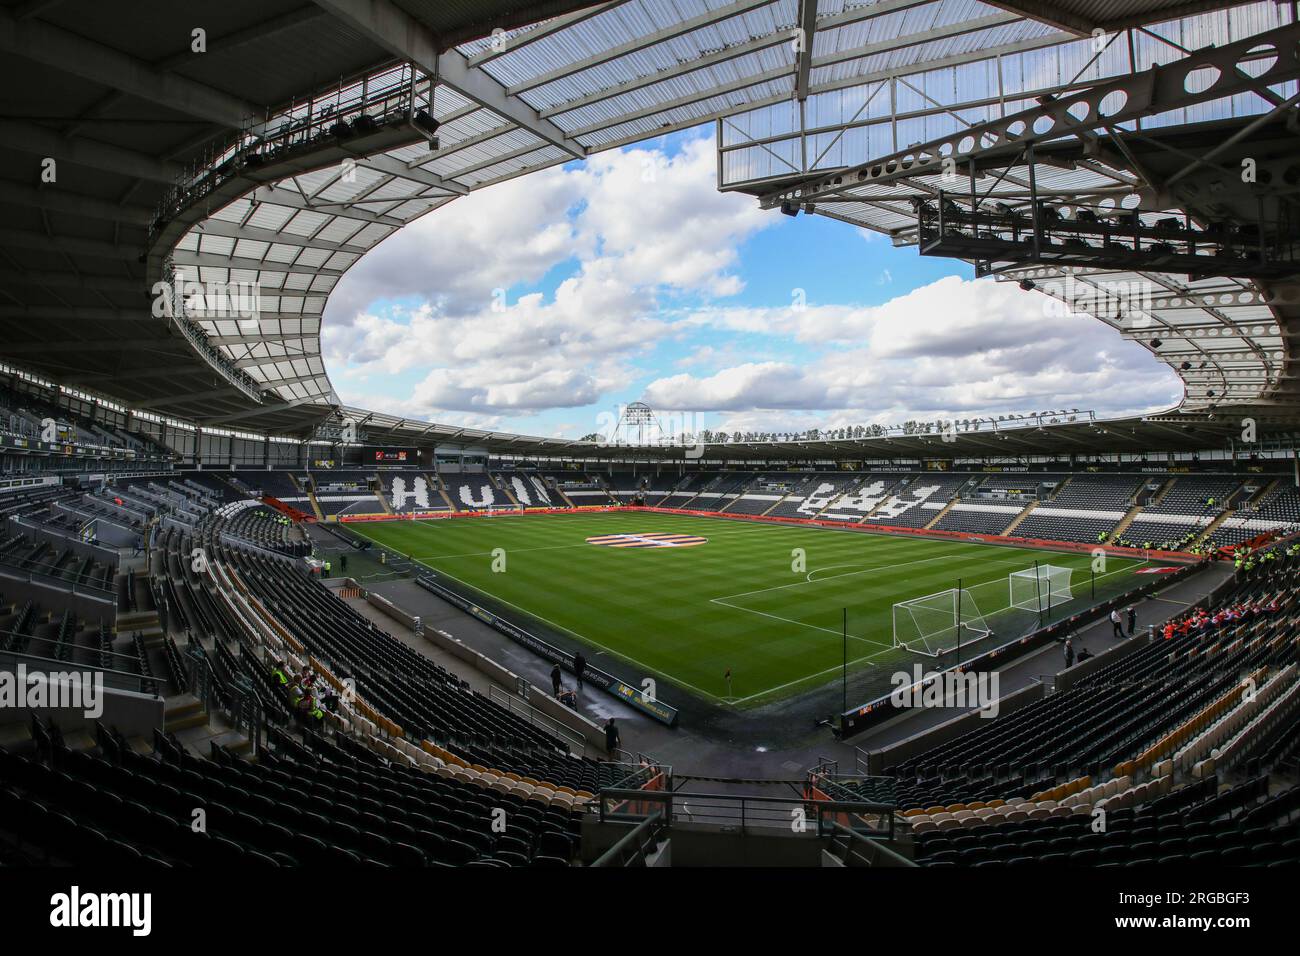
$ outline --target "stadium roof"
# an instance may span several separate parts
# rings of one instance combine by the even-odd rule
[[[350,265],[401,226],[475,189],[607,149],[713,120],[718,124],[720,187],[750,191],[772,206],[794,195],[816,211],[914,243],[918,226],[913,199],[935,195],[933,176],[898,170],[848,186],[828,179],[946,137],[979,129],[1106,82],[1127,82],[1151,65],[1185,60],[1190,50],[1293,26],[1289,8],[1266,4],[1058,1],[1042,14],[968,0],[617,0],[597,4],[394,0],[264,0],[214,5],[201,16],[163,0],[75,5],[54,0],[0,0],[0,83],[23,96],[0,123],[0,355],[60,382],[202,424],[305,435],[340,406],[321,357],[320,323],[329,294]],[[1207,413],[1226,402],[1282,427],[1295,421],[1295,323],[1288,284],[1217,276],[1189,280],[1157,270],[1037,267],[1004,269],[1002,275],[1079,301],[1074,289],[1135,283],[1148,292],[1136,311],[1098,315],[1164,357],[1187,382],[1189,408]],[[1030,164],[1046,189],[1142,205],[1144,217],[1189,210],[1185,193],[1142,194],[1183,149],[1165,138],[1195,124],[1218,124],[1221,142],[1256,117],[1283,118],[1279,102],[1295,93],[1293,43],[1284,50],[1276,84],[1258,50],[1246,58],[1231,95],[1207,95],[1104,129],[1040,138],[1046,155],[1029,164],[993,149],[977,157],[995,199],[1021,204]],[[210,290],[260,289],[255,318]],[[1096,39],[1089,31],[1185,14],[1188,19]],[[552,447],[547,439],[478,435],[498,448]],[[169,298],[160,311],[155,282],[203,283]],[[428,435],[470,431],[419,422]],[[205,29],[206,52],[192,52],[194,29]],[[55,181],[41,181],[46,157],[57,161]]]

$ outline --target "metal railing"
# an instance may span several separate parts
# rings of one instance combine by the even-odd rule
[[[828,831],[832,839],[827,851],[845,867],[892,867],[915,868],[918,864],[887,846],[880,840],[870,838],[863,834],[836,822],[830,822]]]
[[[607,788],[601,791],[597,799],[600,822],[639,821],[661,813],[669,823],[691,823],[715,825],[745,832],[783,830],[799,836],[817,837],[827,835],[834,823],[882,839],[893,839],[894,807],[862,801],[810,800],[797,797],[771,797],[746,794],[690,793],[668,791]]]
[[[668,823],[663,813],[656,811],[637,825],[593,862],[589,866],[606,868],[619,867],[626,868],[646,865],[647,859],[654,851],[665,835],[668,828]]]
[[[526,719],[531,725],[539,727],[564,741],[575,756],[586,757],[587,740],[580,734],[534,707],[517,695],[512,694],[495,685],[489,685],[488,696],[490,700],[505,708],[511,713]]]
[[[77,673],[102,675],[103,687],[154,696],[158,693],[157,684],[168,683],[164,678],[152,677],[137,673],[62,661],[56,659],[14,651],[0,650],[0,671],[12,671],[16,673],[19,665],[23,665],[28,674],[56,674]]]
[[[265,720],[264,708],[251,684],[243,674],[230,674],[218,654],[214,662],[195,642],[186,647],[184,659],[189,678],[190,693],[201,701],[209,714],[214,709],[221,711],[237,730],[249,739],[254,756],[262,749]]]
[[[334,142],[351,134],[398,122],[408,122],[420,112],[432,112],[434,82],[410,63],[386,66],[368,75],[347,81],[334,90],[294,101],[285,109],[256,121],[250,116],[250,125],[192,163],[160,204],[149,231],[149,246],[165,223],[250,167],[259,167]]]
[[[3,575],[36,584],[43,584],[54,587],[59,590],[105,602],[116,603],[116,595],[112,590],[62,577],[58,575],[46,573],[39,569],[25,568],[0,559],[0,571]]]

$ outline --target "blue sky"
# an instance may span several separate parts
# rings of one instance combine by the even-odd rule
[[[760,209],[752,197],[717,192],[711,128],[677,134],[493,186],[447,205],[395,234],[359,262],[340,282],[327,309],[323,344],[331,377],[343,401],[418,418],[535,434],[574,437],[608,430],[623,404],[642,399],[660,412],[667,428],[779,431],[1081,406],[1110,414],[1168,406],[1179,399],[1177,379],[1140,347],[1085,316],[1060,314],[1043,295],[975,278],[965,262],[920,256],[914,247],[894,248],[887,238],[820,215],[791,217]]]

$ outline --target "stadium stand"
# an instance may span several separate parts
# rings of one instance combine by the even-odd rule
[[[542,508],[563,507],[563,502],[554,495],[542,477],[532,472],[518,472],[502,476],[502,480],[517,503],[524,508]]]
[[[391,925],[421,914],[339,866],[557,867],[648,859],[664,829],[691,826],[752,864],[803,841],[789,820],[814,815],[815,865],[831,866],[823,824],[853,836],[872,865],[1296,865],[1300,852],[1300,548],[1297,473],[1295,115],[1299,26],[1294,3],[1067,0],[1049,10],[965,0],[450,3],[392,0],[201,4],[84,4],[13,0],[0,6],[0,70],[23,105],[0,119],[0,358],[0,428],[0,669],[83,670],[109,680],[115,720],[0,708],[0,865],[312,867],[296,884],[338,898],[336,924],[373,909]],[[637,441],[516,435],[496,430],[542,392],[552,407],[595,407],[591,397],[517,381],[487,384],[478,428],[404,417],[467,384],[452,366],[387,411],[350,407],[330,382],[322,342],[369,362],[322,327],[332,290],[368,251],[448,200],[541,169],[563,177],[601,151],[715,128],[718,188],[762,216],[818,215],[960,262],[991,290],[1095,315],[1178,384],[1178,406],[1126,415],[977,408],[991,392],[909,359],[961,358],[936,332],[948,317],[915,310],[916,350],[874,348],[936,415],[988,417],[878,424],[905,393],[876,387],[860,426],[828,421],[794,434],[752,430],[750,411],[778,407],[800,422],[799,395],[854,398],[828,382],[721,412],[676,445],[646,403],[632,402]],[[661,660],[700,649],[662,646],[688,615],[651,567],[700,568],[702,620],[732,644],[659,698],[638,661],[592,639],[592,698],[537,685],[573,666],[584,635],[535,615],[533,634],[507,618],[505,593],[421,595],[411,611],[389,596],[421,591],[393,543],[430,529],[449,538],[484,527],[557,536],[610,573],[552,565],[537,590],[572,607],[588,603]],[[889,608],[894,587],[948,588],[904,601],[958,636],[937,666],[1004,668],[1017,685],[1000,717],[904,715],[849,699],[850,679],[879,687],[915,659],[899,636],[850,664],[850,608],[816,609],[814,587]],[[1126,556],[1115,595],[1073,593],[1083,607],[987,652],[962,645],[965,560],[994,592],[1016,594],[1022,549],[902,534],[903,529],[1009,536],[1082,569],[1099,543],[1193,550],[1195,554]],[[474,353],[550,372],[566,328],[532,329],[524,309],[429,343],[449,358]],[[574,295],[559,287],[593,323],[598,391],[642,387],[631,347],[649,357],[658,321],[610,330],[600,309],[619,295]],[[878,776],[844,775],[857,808],[820,814],[821,790],[776,805],[780,840],[751,840],[773,785],[789,791],[800,760],[884,765]],[[237,876],[212,895],[184,877],[199,933],[293,912]],[[1128,606],[1138,594],[1154,597],[1092,662],[1045,675],[1035,652]],[[802,546],[785,582],[751,591],[722,543],[764,534],[783,578],[787,539],[833,541],[806,569]],[[835,530],[640,512],[461,520],[456,514],[645,502],[660,508],[840,524]],[[760,621],[808,637],[796,655],[763,647],[766,667],[833,666],[754,691]],[[708,796],[664,779],[642,742],[663,742],[734,816],[705,824]],[[451,905],[441,890],[423,900],[438,938],[460,923],[482,940],[507,928]],[[1071,383],[1007,372],[996,392],[1056,403]],[[1024,920],[1032,908],[996,880],[996,906],[954,900],[983,922]],[[193,281],[256,290],[257,318],[238,321]],[[1078,385],[1111,391],[1105,408],[1136,407],[1159,389],[1120,396],[1128,359]],[[791,361],[845,344],[833,321],[800,328]],[[1076,287],[1140,287],[1138,308],[1078,301]],[[668,314],[678,291],[668,273],[633,277]],[[709,325],[717,357],[746,342],[740,321]],[[1035,341],[1033,322],[1010,323],[990,348]],[[936,188],[935,158],[959,154],[958,185]],[[427,511],[448,520],[352,526],[330,518],[410,518]],[[524,291],[545,305],[558,276],[539,268]],[[631,601],[663,604],[664,618],[632,628]],[[509,919],[534,894],[532,885],[497,894]],[[856,749],[857,717],[879,718],[880,739]],[[691,306],[745,276],[685,288]],[[628,744],[596,722],[630,712]],[[1040,882],[1071,906],[1071,881]],[[33,159],[65,175],[35,184]],[[653,904],[633,900],[632,919],[655,920]],[[1261,173],[1241,189],[1240,160]]]
[[[380,513],[383,509],[379,499],[371,489],[371,472],[340,471],[312,472],[313,496],[322,513],[328,517],[350,514]],[[295,490],[284,497],[276,495],[280,500],[300,506],[308,500]],[[282,481],[291,483],[291,479],[285,474]]]
[[[977,503],[964,501],[955,505],[933,525],[934,529],[996,535],[1002,534],[1016,517],[1024,511],[1024,505],[1006,505]]]
[[[843,494],[833,499],[819,514],[820,519],[851,521],[869,520],[868,516],[889,501],[894,493],[904,487],[910,476],[868,474],[853,482]]]
[[[1012,537],[1096,543],[1101,535],[1108,535],[1122,521],[1133,506],[1139,483],[1136,477],[1119,475],[1106,476],[1080,475],[1069,479],[1048,499],[1026,517],[1013,532]]]
[[[1156,633],[1148,645],[1019,710],[891,767],[895,798],[917,841],[917,858],[926,862],[1031,861],[1084,863],[1188,860],[1187,853],[1220,847],[1244,846],[1242,832],[1262,825],[1267,831],[1257,837],[1282,859],[1296,860],[1294,845],[1284,854],[1276,845],[1295,835],[1285,824],[1300,807],[1300,791],[1293,787],[1278,794],[1259,773],[1292,758],[1300,691],[1296,635],[1300,562],[1295,555],[1262,564],[1216,602],[1194,608]],[[1107,809],[1110,821],[1124,821],[1111,839],[1079,840],[1097,805]],[[1259,684],[1259,695],[1240,694],[1243,674]],[[1194,820],[1215,825],[1183,827]],[[1124,848],[1092,855],[1111,845]]]
[[[440,476],[444,482],[449,496],[458,511],[514,510],[516,506],[508,497],[504,490],[495,486],[490,476],[486,474],[458,473],[441,473]]]
[[[429,475],[418,472],[387,472],[381,472],[378,477],[388,502],[395,512],[445,512],[451,509],[440,493],[434,479]]]
[[[873,513],[864,519],[863,523],[891,526],[923,528],[935,519],[939,513],[958,493],[961,488],[971,482],[970,476],[946,474],[922,474],[907,477],[896,492],[889,494]]]
[[[655,498],[653,493],[647,496],[647,502],[657,507],[672,508],[682,508],[693,502],[696,497],[714,477],[710,474],[704,473],[694,473],[686,476],[671,485],[667,491],[663,493],[661,497]],[[667,483],[664,479],[660,479],[660,487]]]
[[[1266,494],[1257,502],[1249,503],[1241,507],[1211,534],[1210,543],[1215,546],[1226,547],[1238,545],[1267,533],[1292,533],[1300,529],[1300,492],[1294,487],[1280,486]]]
[[[734,501],[739,495],[742,488],[755,477],[751,472],[723,472],[711,476],[700,488],[698,492],[688,503],[692,509],[717,511]],[[668,505],[679,507],[687,505],[685,501],[679,505]]]

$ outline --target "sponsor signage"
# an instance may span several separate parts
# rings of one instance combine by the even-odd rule
[[[372,447],[364,450],[362,456],[364,462],[391,463],[399,464],[416,463],[416,454],[413,448],[380,448]]]

